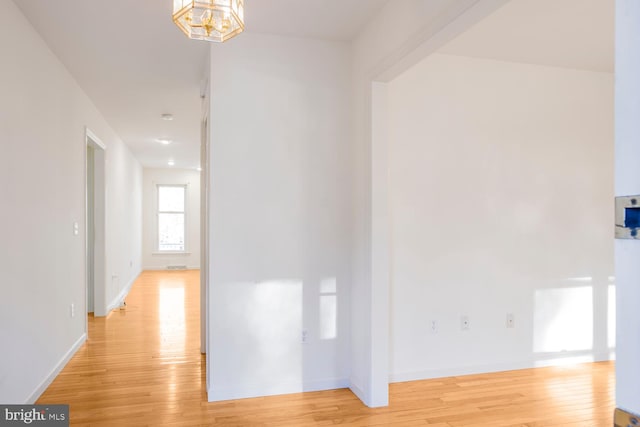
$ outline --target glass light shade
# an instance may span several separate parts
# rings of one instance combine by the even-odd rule
[[[173,15],[173,20],[180,29],[191,39],[204,40],[218,42],[223,42],[235,36],[244,30],[244,0],[174,0]]]

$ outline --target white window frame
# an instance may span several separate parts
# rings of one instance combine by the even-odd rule
[[[184,254],[188,253],[188,238],[187,234],[188,226],[188,210],[187,206],[188,196],[188,184],[156,184],[156,214],[155,237],[156,242],[155,247],[157,254]],[[159,222],[159,216],[163,213],[182,213],[184,217],[184,250],[164,250],[160,249]],[[184,189],[184,208],[182,212],[178,211],[160,211],[160,198],[159,196],[161,187],[179,187]]]

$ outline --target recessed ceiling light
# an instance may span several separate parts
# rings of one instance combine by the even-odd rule
[[[169,166],[174,166],[175,164],[174,160],[169,160],[168,163]]]
[[[166,113],[161,115],[161,119],[167,121],[172,121],[174,118],[175,117],[171,114]]]
[[[172,143],[173,141],[171,139],[167,138],[157,138],[156,141],[164,145],[168,145]]]

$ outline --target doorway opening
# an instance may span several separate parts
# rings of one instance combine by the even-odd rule
[[[107,314],[105,286],[105,159],[105,146],[96,135],[87,128],[85,134],[85,187],[86,191],[85,200],[86,204],[85,208],[86,244],[85,250],[86,270],[86,313],[92,313],[96,316],[103,316]]]

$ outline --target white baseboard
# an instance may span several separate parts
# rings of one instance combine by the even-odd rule
[[[85,343],[87,336],[84,332],[80,337],[65,354],[49,374],[31,394],[28,398],[25,404],[34,404],[37,400],[53,381],[80,348]]]
[[[582,363],[588,363],[611,360],[615,357],[615,353],[592,353],[586,354],[572,354],[565,356],[556,354],[538,358],[534,360],[493,364],[464,366],[420,371],[395,373],[389,375],[389,383],[413,381],[458,376],[481,374],[526,369]]]
[[[126,297],[130,291],[133,284],[138,278],[142,272],[140,270],[120,292],[111,302],[107,307],[107,315],[113,310],[120,307],[122,302]]]
[[[241,399],[268,396],[306,392],[321,391],[345,388],[349,388],[349,381],[346,379],[329,379],[325,380],[308,381],[302,383],[283,383],[271,385],[249,385],[242,387],[217,387],[214,385],[208,389],[208,400],[209,402]]]
[[[349,387],[353,394],[361,400],[366,406],[370,406],[370,403],[363,389],[352,380],[350,383]]]
[[[523,363],[510,363],[483,365],[477,365],[418,371],[413,372],[391,373],[389,379],[390,383],[413,381],[459,376],[486,373],[525,369],[534,367],[530,361]]]
[[[194,270],[198,270],[201,268],[198,266],[187,266],[187,268],[183,270],[170,270],[165,266],[148,266],[150,267],[145,267],[144,266],[143,271],[179,271]]]

